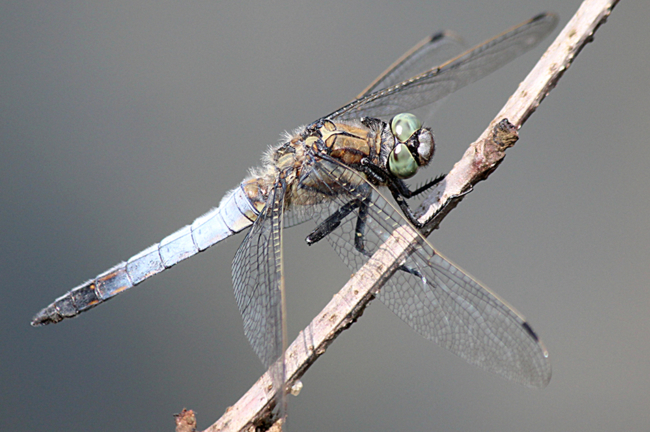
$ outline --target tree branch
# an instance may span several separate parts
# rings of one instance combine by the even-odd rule
[[[573,17],[488,127],[469,148],[422,206],[421,222],[435,215],[424,231],[427,236],[457,204],[472,187],[489,176],[505,157],[505,150],[516,143],[518,130],[552,89],[583,47],[593,39],[593,34],[609,15],[618,0],[585,0]],[[382,286],[394,273],[418,242],[418,234],[408,226],[401,226],[333,298],[330,302],[298,336],[288,349],[285,356],[287,384],[288,389],[297,381],[342,331],[349,327],[360,315]],[[271,378],[267,371],[236,404],[226,410],[225,414],[214,424],[205,432],[251,430],[255,427],[269,422],[269,417],[275,404]]]

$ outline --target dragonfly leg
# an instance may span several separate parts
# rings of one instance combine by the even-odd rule
[[[442,174],[430,180],[420,187],[414,191],[410,191],[407,185],[401,182],[404,188],[401,192],[406,198],[411,198],[411,197],[419,195],[429,189],[441,182],[446,176],[445,174]]]
[[[406,199],[419,195],[437,184],[446,177],[442,175],[433,179],[414,191],[411,191],[405,183],[399,179],[390,178],[387,185],[392,195],[404,214],[413,225],[418,229],[423,228],[426,223],[420,223],[407,203]]]
[[[368,200],[364,200],[360,208],[355,229],[355,240],[354,238],[355,247],[359,252],[370,258],[373,253],[367,251],[365,247],[364,236],[365,226],[368,213]],[[422,274],[418,271],[404,265],[402,265],[397,269],[414,275],[417,277],[422,278]]]
[[[311,245],[321,240],[333,231],[339,226],[343,219],[356,209],[358,209],[358,214],[355,229],[354,244],[357,251],[369,258],[373,255],[365,248],[364,234],[370,199],[370,194],[367,197],[354,199],[343,206],[330,216],[312,231],[306,238],[306,242]],[[421,278],[422,274],[418,271],[409,267],[402,265],[398,269]]]
[[[357,198],[349,202],[341,207],[318,226],[306,237],[306,241],[309,246],[319,241],[329,234],[340,225],[341,222],[346,216],[357,208],[361,206],[361,199]]]
[[[392,195],[404,214],[413,225],[418,229],[423,228],[425,224],[420,223],[417,219],[405,200],[421,194],[441,182],[446,176],[442,175],[430,180],[414,191],[411,191],[406,183],[375,164],[362,161],[361,168],[366,174],[370,178],[374,179],[378,183],[385,183]]]
[[[364,200],[360,208],[355,229],[355,248],[361,253],[368,257],[372,257],[372,253],[366,250],[364,240],[364,234],[366,221],[368,213],[368,200]],[[404,265],[402,265],[397,269],[414,275],[417,277],[422,278],[422,274],[418,271]]]

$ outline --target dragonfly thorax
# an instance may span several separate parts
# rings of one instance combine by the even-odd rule
[[[284,136],[281,144],[269,150],[264,159],[264,166],[251,171],[251,175],[241,183],[241,187],[255,209],[262,211],[273,187],[281,177],[287,186],[286,203],[305,205],[316,203],[313,196],[298,192],[299,189],[319,189],[317,176],[312,173],[313,165],[324,159],[339,163],[366,175],[366,179],[375,185],[386,186],[391,177],[401,180],[412,177],[420,167],[426,166],[432,159],[436,147],[431,129],[422,126],[419,120],[412,114],[405,113],[397,115],[389,122],[374,118],[367,118],[334,122],[326,119],[299,128]],[[360,176],[357,181],[362,181]]]
[[[292,152],[305,156],[309,154],[316,158],[324,156],[332,158],[349,167],[364,172],[363,166],[372,165],[387,175],[403,179],[413,176],[419,168],[427,165],[433,157],[435,146],[433,135],[430,129],[422,126],[420,121],[413,114],[403,113],[397,115],[388,123],[376,118],[363,118],[356,120],[334,122],[326,119],[321,120],[298,131],[285,145],[292,147]],[[287,150],[280,147],[275,154],[283,153],[282,157],[276,157],[276,162],[285,159]],[[368,179],[375,184],[382,184],[385,182],[374,177]]]

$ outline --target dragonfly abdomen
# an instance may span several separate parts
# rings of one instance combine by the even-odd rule
[[[151,277],[204,250],[224,239],[249,227],[257,218],[262,206],[263,198],[260,193],[259,184],[255,178],[246,181],[226,195],[218,207],[199,217],[195,221],[134,256],[90,280],[78,286],[59,298],[35,315],[31,323],[34,327],[59,322],[67,318],[71,318],[106,301]]]

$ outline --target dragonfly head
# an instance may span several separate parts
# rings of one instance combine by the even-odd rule
[[[435,148],[435,144],[432,132],[429,128],[423,127],[420,121],[415,115],[408,113],[402,113],[394,116],[390,123],[391,131],[395,139],[395,145],[388,158],[388,168],[391,173],[397,177],[403,179],[409,178],[416,174],[418,168],[427,165],[433,156]]]

